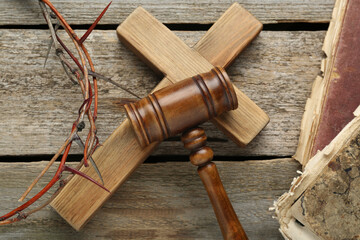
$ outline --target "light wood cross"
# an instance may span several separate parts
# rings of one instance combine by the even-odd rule
[[[154,69],[163,73],[165,77],[158,85],[155,90],[194,75],[208,71],[215,66],[227,67],[243,49],[258,35],[262,28],[262,24],[254,17],[237,3],[231,6],[194,47],[190,48],[173,33],[142,8],[137,8],[117,29],[118,36],[124,42]],[[129,121],[125,120],[110,136],[98,150],[94,153],[93,157],[103,175],[105,186],[113,193],[150,154],[159,143],[154,143],[142,149],[138,143]],[[51,205],[69,224],[77,230],[81,229],[86,223],[111,195],[78,176],[74,176],[61,192],[53,201]],[[225,134],[229,136],[238,144],[243,146],[249,143],[266,125],[269,121],[268,116],[240,90],[236,89],[239,103],[239,109],[229,112],[217,118],[213,121]],[[80,170],[96,179],[96,174],[92,168],[84,168]]]

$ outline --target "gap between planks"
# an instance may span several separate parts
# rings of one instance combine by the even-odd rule
[[[144,0],[142,1],[129,1],[119,0],[113,2],[100,24],[112,24],[117,25],[121,23],[137,6],[141,5],[163,23],[196,23],[207,24],[215,22],[219,17],[234,1],[232,0],[219,1],[215,0],[207,0],[195,2],[191,1],[187,2],[177,0],[157,1]],[[242,0],[241,5],[250,12],[263,23],[306,22],[313,22],[320,23],[329,22],[334,4],[334,0],[316,0],[308,2],[301,0],[264,1],[258,0]],[[27,25],[44,24],[37,1],[29,1],[24,5],[22,1],[6,0],[0,1],[0,20],[0,25]],[[54,5],[64,16],[67,21],[71,24],[92,24],[95,18],[106,5],[110,1],[84,0],[74,0],[70,2],[62,0],[52,0]]]
[[[325,32],[275,32],[268,31],[260,33],[259,37],[239,56],[228,71],[231,78],[239,88],[269,114],[271,120],[268,126],[245,148],[239,148],[211,124],[204,124],[210,139],[209,145],[214,148],[215,155],[242,156],[288,156],[294,154],[297,144],[301,119],[306,100],[310,93],[313,80],[319,71],[322,54],[321,48]],[[45,69],[43,67],[48,41],[48,30],[10,30],[0,29],[0,44],[2,48],[0,55],[0,63],[3,67],[0,73],[0,109],[2,113],[0,117],[0,148],[3,155],[51,154],[60,145],[71,126],[74,114],[77,110],[69,100],[81,104],[81,98],[77,86],[72,85],[66,78],[56,58],[52,53]],[[114,31],[94,31],[87,43],[99,72],[109,74],[116,82],[121,82],[143,97],[153,88],[160,79],[146,66],[119,42]],[[119,97],[129,97],[126,93],[107,83],[100,81],[100,110],[98,124],[100,140],[104,141],[109,134],[120,124],[124,116],[117,103]],[[168,154],[168,149],[172,149],[174,154],[187,155],[177,137],[169,141],[163,142],[155,154],[160,155]],[[189,46],[193,45],[204,32],[176,32]],[[78,148],[73,153],[81,153]]]
[[[263,24],[263,31],[326,31],[329,26],[329,22],[321,23],[297,22],[292,22],[288,23]],[[163,24],[168,28],[173,31],[206,31],[213,25],[212,23],[208,24],[191,24],[193,23],[184,24],[178,23],[180,24]],[[44,24],[37,25],[0,25],[0,29],[30,29],[47,30],[49,25]],[[117,28],[119,24],[99,24],[96,26],[96,30],[113,30]],[[70,26],[76,31],[79,30],[87,30],[92,25],[88,24],[78,25],[74,24]]]
[[[168,163],[146,164],[141,165],[129,179],[113,196],[86,226],[81,232],[76,232],[55,212],[47,208],[23,221],[17,224],[0,227],[0,239],[24,238],[29,239],[130,239],[210,239],[221,239],[221,233],[218,226],[205,190],[196,172],[196,168],[189,163],[169,162]],[[267,210],[281,194],[288,190],[293,177],[297,175],[296,171],[301,168],[300,164],[290,159],[277,159],[273,160],[236,162],[216,162],[225,188],[242,223],[250,239],[264,239],[265,235],[267,240],[283,239],[278,231],[279,225],[276,219],[271,218],[275,214]],[[18,205],[17,198],[41,169],[45,166],[46,162],[36,163],[0,163],[0,201],[2,205],[0,214]],[[54,173],[54,167],[39,185],[43,185]],[[11,171],[11,176],[7,173]],[[39,190],[38,185],[35,190]]]

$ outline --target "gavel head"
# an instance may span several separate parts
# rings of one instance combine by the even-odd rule
[[[236,94],[228,76],[224,69],[219,67],[215,67],[209,72],[200,74],[159,90],[134,103],[125,104],[125,109],[128,117],[135,131],[138,140],[141,146],[144,147],[155,141],[161,141],[167,138],[175,135],[215,117],[227,111],[236,109],[238,105]]]

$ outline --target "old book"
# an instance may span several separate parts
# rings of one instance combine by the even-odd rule
[[[334,8],[331,22],[324,42],[323,49],[325,57],[322,61],[321,70],[321,74],[316,79],[313,85],[311,97],[308,99],[302,121],[300,137],[297,151],[293,158],[297,159],[304,167],[311,157],[315,155],[318,150],[322,150],[343,128],[353,118],[352,113],[360,103],[360,23],[360,1],[356,0],[337,0]]]
[[[354,113],[356,117],[321,151],[318,152],[308,163],[305,167],[304,171],[299,177],[295,178],[289,191],[280,197],[275,204],[276,213],[280,223],[280,230],[285,238],[295,240],[320,239],[360,239],[360,105]]]

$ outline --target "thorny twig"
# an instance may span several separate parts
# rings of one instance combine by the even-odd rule
[[[102,178],[91,155],[100,144],[97,136],[95,122],[97,117],[98,103],[98,94],[97,77],[102,76],[95,72],[94,66],[91,58],[84,44],[84,42],[111,4],[111,1],[83,36],[80,39],[62,16],[52,4],[50,0],[39,0],[40,7],[51,32],[51,42],[49,48],[54,45],[58,57],[67,74],[71,81],[75,82],[75,78],[81,89],[84,101],[79,110],[79,114],[77,118],[74,122],[69,136],[43,170],[25,192],[19,200],[24,200],[27,195],[39,180],[47,171],[61,154],[63,154],[57,170],[54,176],[46,186],[32,198],[22,205],[6,214],[0,217],[0,225],[3,225],[19,221],[38,211],[47,205],[59,192],[62,187],[68,182],[69,178],[60,181],[60,186],[52,196],[41,206],[27,212],[23,211],[46,193],[56,182],[60,180],[63,172],[67,171],[85,178],[101,187],[107,191],[107,189],[96,181],[78,170],[84,164],[87,168],[89,160],[103,182]],[[73,141],[75,141],[84,148],[84,158],[76,168],[72,168],[66,165],[66,161]],[[62,41],[57,34],[57,30],[60,25],[63,27],[72,41],[79,57],[80,62],[75,56],[66,46]],[[84,144],[77,132],[84,130],[84,118],[86,114],[90,125],[88,135]],[[64,50],[76,65],[74,68],[64,55]],[[56,18],[58,23],[54,28],[50,17]],[[92,81],[88,78],[92,75]],[[47,9],[50,8],[51,14]],[[128,91],[130,94],[136,95]]]

